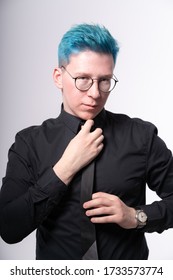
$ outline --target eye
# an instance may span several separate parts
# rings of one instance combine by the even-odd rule
[[[77,77],[78,80],[85,81],[89,81],[90,79],[90,77],[82,76],[81,77]]]
[[[102,83],[106,83],[104,84],[109,83],[110,83],[110,80],[112,79],[108,78],[104,78],[100,79],[101,84]]]
[[[92,81],[90,77],[84,76],[80,76],[82,77],[78,77],[76,80],[78,86],[81,87],[90,85],[91,82],[92,84]]]

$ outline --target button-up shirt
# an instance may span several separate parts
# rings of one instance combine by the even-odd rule
[[[0,195],[0,232],[3,239],[9,243],[15,243],[20,241],[36,229],[36,259],[81,259],[80,213],[81,215],[80,198],[81,170],[76,174],[68,187],[54,174],[53,167],[60,158],[71,139],[77,135],[81,119],[69,114],[62,109],[58,118],[45,121],[42,125],[30,127],[19,132],[16,136],[15,142],[9,150],[9,159],[6,173]],[[117,196],[127,205],[131,207],[138,207],[144,210],[148,217],[147,225],[140,229],[124,229],[114,223],[102,224],[96,224],[96,231],[99,259],[148,259],[148,249],[145,237],[145,232],[161,232],[173,226],[173,159],[171,153],[162,140],[158,137],[156,127],[152,124],[139,119],[134,119],[122,114],[114,114],[104,109],[94,120],[95,126],[103,128],[104,142],[104,148],[95,160],[95,169],[94,192],[106,192]],[[146,186],[156,192],[161,199],[151,204],[146,205]]]

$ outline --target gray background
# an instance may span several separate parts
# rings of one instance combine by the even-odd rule
[[[173,64],[173,0],[89,0],[85,1],[75,0],[0,0],[0,109],[0,128],[1,132],[0,151],[0,177],[4,177],[7,160],[7,152],[13,141],[17,131],[34,124],[39,124],[44,120],[50,117],[55,117],[60,113],[61,95],[53,83],[52,75],[54,67],[57,66],[57,46],[63,34],[75,23],[99,23],[105,25],[118,40],[121,48],[118,58],[115,73],[119,80],[116,90],[110,96],[106,108],[111,111],[124,113],[134,117],[138,117],[152,122],[159,128],[159,134],[165,141],[168,147],[173,151],[172,106],[173,83],[172,85]],[[8,245],[0,238],[0,259],[35,259],[35,232],[19,243],[14,245]],[[160,235],[156,233],[146,235],[150,249],[150,259],[173,259],[173,230],[171,229]],[[147,196],[148,203],[158,198],[149,190]]]

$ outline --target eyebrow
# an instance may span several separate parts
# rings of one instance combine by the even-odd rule
[[[74,74],[76,76],[74,77],[78,77],[85,76],[83,77],[87,76],[85,77],[91,77],[92,79],[92,75],[87,73],[82,72],[78,72]],[[106,75],[101,75],[95,79],[109,78],[112,78],[113,76],[113,74],[104,74]]]

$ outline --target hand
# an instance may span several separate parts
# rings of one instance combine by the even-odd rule
[[[137,224],[137,222],[135,216],[135,209],[127,206],[127,205],[123,203],[121,199],[114,195],[102,192],[97,192],[99,193],[94,193],[92,196],[92,200],[88,201],[83,204],[84,209],[86,209],[86,215],[91,218],[91,222],[96,223],[115,223],[125,229],[136,228]]]
[[[103,148],[103,141],[104,137],[102,133],[102,129],[100,128],[96,128],[92,133],[91,130],[92,125],[93,127],[94,121],[92,120],[87,120],[80,131],[79,132],[70,142],[64,152],[61,158],[53,168],[54,171],[61,180],[66,184],[68,184],[76,173],[85,166],[89,164],[101,151]]]

